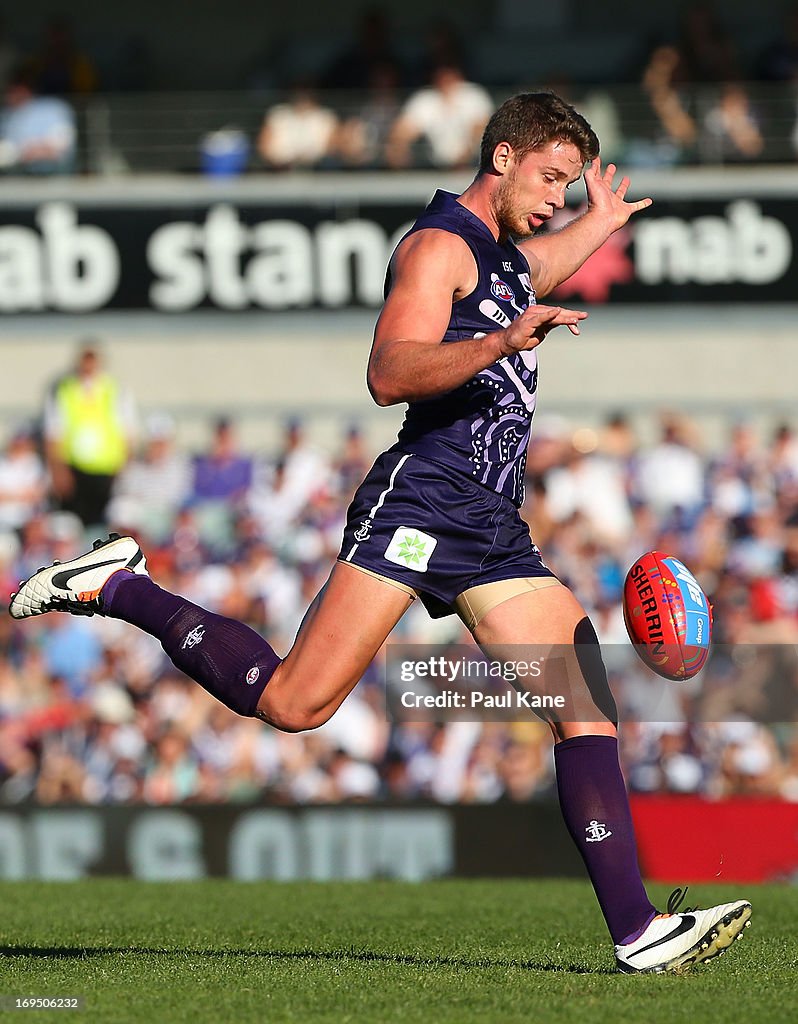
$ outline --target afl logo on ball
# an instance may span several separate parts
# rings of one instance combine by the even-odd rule
[[[508,302],[513,302],[515,298],[514,292],[507,283],[499,279],[493,281],[491,287],[491,291],[495,298]]]

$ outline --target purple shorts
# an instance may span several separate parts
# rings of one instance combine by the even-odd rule
[[[392,449],[379,457],[357,491],[349,507],[340,559],[414,589],[434,619],[453,613],[455,598],[472,587],[502,580],[532,577],[556,577],[543,561],[517,508],[509,499],[452,470],[420,456]]]

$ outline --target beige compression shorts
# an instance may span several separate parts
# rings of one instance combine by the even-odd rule
[[[511,598],[561,584],[557,577],[538,577],[516,578],[486,583],[469,588],[457,597],[454,604],[455,610],[469,631],[473,631],[488,612]],[[406,593],[411,599],[417,597],[417,592],[405,584],[353,563],[349,563],[353,568]]]

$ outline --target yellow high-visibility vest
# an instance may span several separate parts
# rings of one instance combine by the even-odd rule
[[[60,444],[62,458],[66,464],[89,474],[116,474],[125,464],[127,453],[127,443],[119,412],[117,384],[109,377],[103,375],[95,379],[90,389],[86,389],[76,377],[67,377],[57,387],[56,396],[58,408],[63,420],[63,433]]]

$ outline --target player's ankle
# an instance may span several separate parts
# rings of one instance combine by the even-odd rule
[[[136,573],[131,569],[124,567],[111,574],[101,589],[99,596],[100,603],[104,614],[109,614],[112,600],[120,584],[124,583],[131,579],[146,577],[137,577]]]

